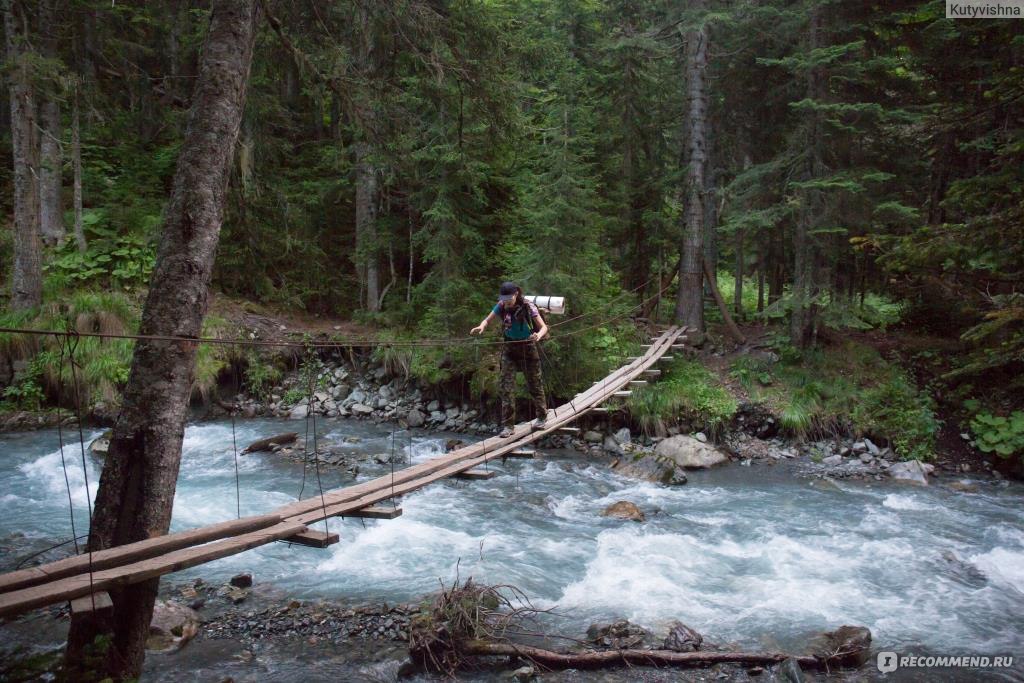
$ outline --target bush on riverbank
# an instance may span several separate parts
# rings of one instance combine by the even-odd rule
[[[58,337],[5,333],[0,335],[0,366],[6,379],[0,411],[37,410],[56,403],[59,397],[65,406],[71,406],[76,386],[79,403],[84,411],[97,402],[116,404],[129,373],[133,349],[132,340],[84,336],[70,338],[64,345]],[[93,334],[116,335],[135,334],[138,330],[140,316],[138,302],[125,294],[88,291],[72,291],[54,295],[37,311],[9,313],[0,316],[0,327],[51,330],[69,330],[80,335]],[[216,386],[218,379],[227,367],[235,350],[225,345],[199,345],[193,391],[205,399]],[[223,336],[229,324],[216,316],[208,316],[204,323],[203,336]],[[73,371],[70,359],[73,352],[76,367]]]
[[[628,409],[646,433],[651,434],[662,430],[666,424],[673,423],[682,418],[703,426],[704,430],[713,434],[718,433],[733,416],[738,408],[738,401],[716,379],[710,371],[697,361],[679,360],[671,364],[665,375],[658,381],[635,390],[629,398]]]
[[[778,416],[783,429],[798,437],[851,431],[858,435],[869,435],[889,440],[895,452],[904,459],[928,460],[932,458],[939,425],[934,402],[926,392],[919,390],[900,367],[887,361],[873,348],[850,340],[845,341],[801,354],[783,344],[777,345],[780,360],[774,363],[763,357],[756,359],[742,355],[732,363],[730,373],[743,387],[754,401],[763,403]]]

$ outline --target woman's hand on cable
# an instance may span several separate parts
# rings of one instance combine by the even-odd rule
[[[483,325],[479,325],[475,327],[470,331],[470,335],[482,334],[485,328],[485,326]]]
[[[540,341],[541,337],[535,332],[533,333],[532,333],[528,339],[532,342],[536,342]]]

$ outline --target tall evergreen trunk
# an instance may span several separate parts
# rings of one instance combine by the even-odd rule
[[[735,276],[734,299],[734,310],[737,318],[742,319],[743,314],[742,301],[743,292],[744,262],[744,230],[740,227],[736,232],[736,239]]]
[[[377,224],[378,180],[370,145],[364,141],[354,145],[356,161],[356,252],[360,274],[366,287],[366,310],[373,312],[379,311],[380,300],[379,267],[377,255],[378,247]]]
[[[56,245],[63,241],[66,233],[63,222],[61,197],[62,181],[62,131],[60,105],[54,92],[43,93],[39,106],[40,140],[39,192],[40,210],[40,231],[43,242],[48,245]],[[57,29],[54,10],[57,0],[41,0],[38,5],[39,27],[43,57],[57,59]]]
[[[78,251],[82,253],[87,252],[87,242],[84,234],[82,196],[82,175],[79,110],[77,86],[76,86],[73,100],[72,123],[72,148],[73,182],[74,234]]]
[[[27,23],[22,4],[13,0],[3,0],[6,56],[9,70],[8,87],[11,115],[11,128],[14,188],[14,225],[10,307],[14,310],[25,310],[40,306],[42,297],[41,245],[39,230],[38,155],[36,109],[35,97],[25,53],[25,36],[21,35],[20,27]]]
[[[680,250],[679,284],[675,310],[675,321],[693,330],[703,331],[703,258],[704,216],[703,193],[705,189],[707,102],[706,79],[708,33],[706,25],[702,23],[700,27],[687,33],[687,50],[688,120],[689,134],[687,160],[685,221]],[[698,0],[693,5],[699,9],[703,8],[703,3]]]
[[[215,0],[186,131],[163,224],[159,247],[139,330],[140,335],[199,337],[208,303],[208,290],[221,228],[225,196],[244,104],[258,16],[256,0]],[[88,548],[98,550],[168,533],[180,462],[182,440],[194,375],[196,347],[194,343],[147,340],[137,342],[123,400],[100,480]],[[81,672],[86,646],[108,628],[113,636],[98,674],[119,680],[140,675],[159,578],[112,590],[113,612],[106,619],[74,616],[69,631],[67,657],[71,670]]]
[[[356,247],[357,269],[365,286],[366,296],[366,310],[373,312],[380,311],[379,249],[377,231],[377,217],[379,197],[377,158],[375,147],[375,120],[373,108],[372,92],[363,92],[357,107],[355,118],[361,134],[361,140],[354,145],[356,186]],[[377,70],[371,11],[368,3],[358,3],[358,22],[360,30],[358,36],[357,59],[365,81],[370,82],[375,78]]]
[[[806,187],[800,190],[801,204],[796,223],[793,244],[794,256],[793,308],[790,323],[790,341],[796,348],[806,348],[813,343],[816,325],[816,307],[814,300],[817,293],[815,240],[812,232],[822,216],[821,190],[811,187]],[[822,115],[815,106],[807,114],[806,131],[807,157],[805,167],[805,180],[816,180],[824,175]],[[824,102],[825,79],[821,66],[811,66],[807,74],[807,97],[818,105]],[[809,51],[813,52],[822,46],[822,9],[815,4],[811,11],[809,27]]]

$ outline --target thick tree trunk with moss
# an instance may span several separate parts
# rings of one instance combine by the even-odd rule
[[[689,139],[687,161],[685,223],[680,252],[679,285],[675,310],[675,322],[692,330],[703,330],[703,262],[704,212],[703,195],[705,188],[707,105],[706,78],[708,33],[707,27],[702,23],[700,27],[688,33],[687,63]],[[692,4],[698,9],[703,8],[703,2],[697,1]]]
[[[11,285],[10,308],[14,310],[25,310],[40,306],[42,295],[41,247],[39,231],[38,158],[36,103],[25,53],[25,39],[19,27],[26,25],[25,4],[11,0],[3,0],[6,58],[9,70],[8,93],[10,101],[14,199],[13,265],[11,271]]]
[[[245,99],[258,13],[255,0],[217,0],[212,6],[210,28],[202,54],[198,82],[164,220],[159,248],[139,331],[143,335],[199,337],[208,302],[208,289],[222,222],[224,199]],[[168,531],[180,462],[182,440],[194,374],[196,344],[189,342],[140,341],[136,347],[122,405],[100,481],[88,547],[97,550],[162,535]],[[159,580],[153,580],[112,591],[113,612],[109,622],[113,637],[98,675],[118,680],[139,675]],[[104,625],[75,616],[69,633],[68,664],[81,673],[85,648]]]
[[[815,302],[818,286],[816,275],[817,248],[813,232],[823,215],[821,189],[805,185],[800,192],[800,210],[796,223],[793,242],[794,261],[793,306],[790,322],[790,342],[798,348],[806,348],[813,345],[816,331],[817,306]],[[824,176],[823,148],[823,117],[816,108],[812,108],[807,114],[805,181],[814,181]],[[807,70],[807,97],[816,103],[823,103],[826,96],[825,76],[820,66],[813,66]],[[809,29],[809,50],[813,52],[822,46],[822,9],[816,5],[811,10]]]

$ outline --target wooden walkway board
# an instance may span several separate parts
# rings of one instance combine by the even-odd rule
[[[454,476],[457,478],[469,480],[487,480],[496,476],[497,472],[493,470],[482,470],[474,469],[458,473]]]
[[[70,601],[70,606],[72,614],[84,614],[93,612],[97,612],[114,607],[108,592],[102,591],[101,592],[90,594],[84,596]]]
[[[536,451],[531,449],[518,449],[505,453],[506,457],[512,458],[516,458],[531,459],[536,458]]]
[[[36,567],[0,575],[0,592],[5,592],[89,571],[90,565],[94,572],[100,570],[137,561],[172,551],[273,526],[281,522],[281,517],[274,514],[239,519],[157,537],[105,550],[93,552],[91,556],[85,553]]]
[[[281,540],[283,540],[287,542],[314,548],[325,548],[333,544],[338,543],[340,539],[339,534],[313,530],[307,530]]]
[[[402,515],[402,508],[398,507],[378,506],[369,506],[339,515],[339,516],[375,519],[394,519]]]
[[[0,594],[0,617],[16,614],[47,605],[71,600],[96,591],[104,591],[153,578],[215,560],[294,535],[306,529],[306,525],[300,522],[283,522],[272,527],[217,541],[201,546],[181,549],[153,558],[96,572],[80,574],[44,584],[7,592]]]

